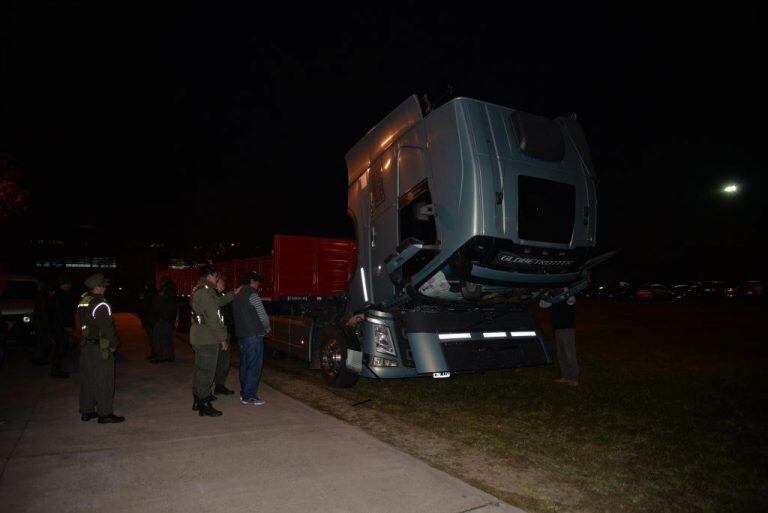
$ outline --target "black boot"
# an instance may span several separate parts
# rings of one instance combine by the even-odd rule
[[[199,403],[199,409],[198,414],[201,416],[206,416],[217,417],[222,415],[222,412],[214,408],[211,404],[210,400],[201,400]]]
[[[99,416],[98,421],[99,424],[112,423],[119,423],[124,421],[125,417],[121,416],[118,416],[114,414],[111,414],[107,416]]]
[[[233,391],[222,384],[217,384],[214,389],[214,393],[218,394],[229,395],[234,394],[234,391]]]
[[[193,397],[193,401],[192,410],[194,411],[198,411],[199,409],[200,400],[199,399],[195,394]]]

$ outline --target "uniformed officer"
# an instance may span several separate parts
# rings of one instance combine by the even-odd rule
[[[228,347],[228,332],[219,308],[233,300],[234,294],[230,292],[219,297],[216,292],[216,287],[219,275],[212,266],[204,266],[201,270],[199,282],[191,299],[191,304],[193,320],[190,332],[190,342],[195,353],[195,358],[193,372],[193,410],[198,411],[200,416],[219,416],[223,413],[215,408],[210,404],[214,398],[212,392],[220,349],[226,351]]]
[[[93,274],[84,281],[89,292],[83,293],[77,309],[80,326],[80,340],[81,346],[80,367],[81,379],[80,402],[81,420],[88,421],[97,417],[100,424],[123,422],[125,418],[114,414],[113,407],[115,369],[114,353],[119,342],[115,332],[114,323],[110,306],[104,297],[109,281],[103,274]]]

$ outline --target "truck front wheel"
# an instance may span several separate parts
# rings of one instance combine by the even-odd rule
[[[347,351],[350,347],[350,342],[341,330],[334,328],[328,328],[324,330],[320,347],[320,367],[323,378],[325,382],[328,386],[340,388],[349,388],[357,383],[359,376],[346,368]]]

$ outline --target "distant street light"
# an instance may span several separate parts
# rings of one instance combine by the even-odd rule
[[[724,186],[722,190],[725,193],[731,195],[735,194],[739,192],[739,186],[736,184],[729,184],[725,186]]]

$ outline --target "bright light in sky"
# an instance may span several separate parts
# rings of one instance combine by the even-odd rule
[[[728,184],[722,189],[725,193],[729,194],[733,194],[738,193],[739,189],[738,185],[734,184]]]

